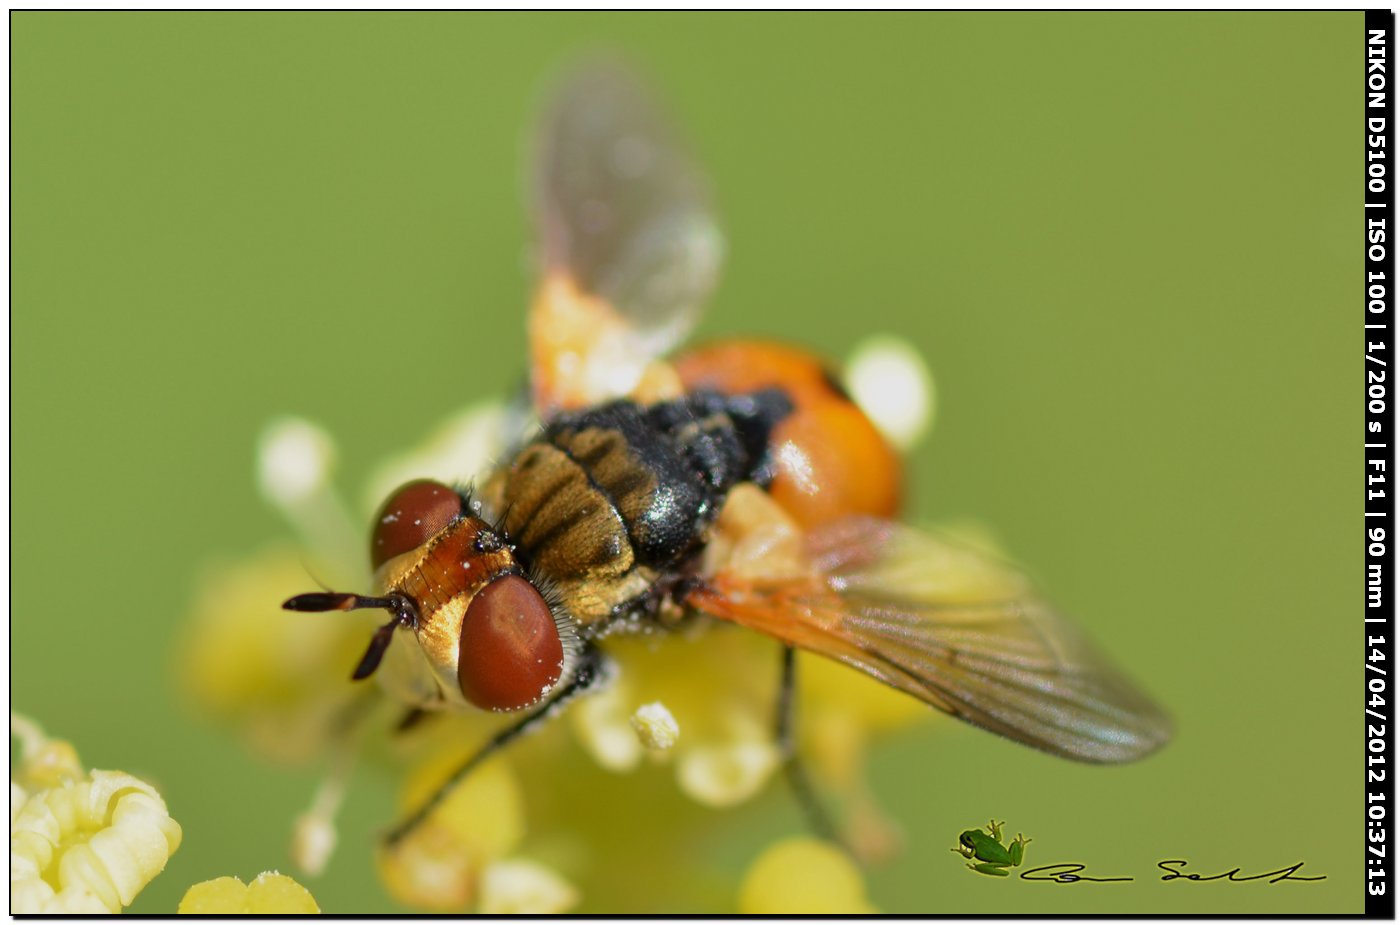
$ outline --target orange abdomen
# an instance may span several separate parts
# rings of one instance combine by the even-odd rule
[[[892,518],[897,512],[901,494],[901,468],[898,456],[863,412],[847,397],[819,359],[799,349],[775,343],[756,341],[722,341],[684,353],[673,361],[686,389],[708,388],[732,395],[773,387],[784,389],[795,404],[794,412],[774,429],[771,444],[777,472],[768,490],[773,498],[804,527],[813,528],[853,514]]]

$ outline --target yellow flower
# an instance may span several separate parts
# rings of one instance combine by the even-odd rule
[[[70,743],[47,739],[34,722],[12,714],[11,734],[20,740],[21,760],[11,780],[11,914],[63,913],[67,914],[118,913],[161,871],[182,840],[181,828],[170,816],[160,794],[150,785],[121,771],[83,770]]]
[[[276,872],[263,872],[247,885],[235,877],[223,877],[193,885],[185,894],[178,907],[178,914],[221,915],[287,915],[318,914],[320,910],[313,897],[305,888],[291,878]]]
[[[380,850],[378,862],[381,876],[392,894],[407,905],[441,911],[466,910],[475,899],[480,875],[488,863],[504,856],[518,845],[524,836],[524,806],[519,786],[506,761],[500,758],[484,763],[455,788],[425,821],[403,840]],[[445,751],[413,772],[401,792],[400,811],[406,813],[418,807],[434,793],[452,770],[474,750],[474,746]]]
[[[867,899],[862,876],[850,859],[829,844],[810,838],[793,838],[778,842],[764,851],[747,871],[739,894],[739,913],[746,915],[794,914],[835,914],[870,915],[878,912]]]
[[[778,678],[779,647],[757,635],[725,626],[712,626],[692,638],[637,636],[609,639],[609,653],[619,665],[618,677],[609,687],[574,705],[568,715],[574,734],[600,765],[620,773],[637,769],[647,752],[630,719],[647,703],[662,703],[679,728],[675,743],[658,759],[673,762],[677,783],[685,794],[706,806],[725,807],[745,801],[760,790],[780,764],[772,730]]]
[[[342,614],[320,619],[296,619],[279,608],[280,601],[305,588],[308,579],[302,558],[289,546],[273,546],[243,561],[210,569],[202,583],[180,644],[176,664],[182,686],[207,714],[237,726],[259,753],[297,764],[324,754],[341,716],[359,692],[347,680],[363,649],[366,626],[374,623],[362,614]]]

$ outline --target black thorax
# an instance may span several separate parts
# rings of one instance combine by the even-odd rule
[[[789,397],[776,388],[735,396],[700,390],[679,399],[646,406],[620,400],[580,412],[561,414],[548,424],[540,438],[567,453],[620,514],[639,563],[657,568],[674,567],[693,550],[705,528],[717,515],[730,488],[747,480],[766,486],[773,476],[769,445],[772,429],[793,410]],[[594,443],[590,452],[577,453],[578,436],[588,431],[613,433],[619,438],[607,443]]]

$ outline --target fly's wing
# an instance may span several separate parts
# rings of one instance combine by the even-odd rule
[[[617,66],[594,66],[567,79],[546,114],[539,136],[533,178],[533,211],[542,278],[531,311],[532,380],[537,408],[543,415],[631,393],[643,378],[648,362],[666,352],[688,334],[717,279],[723,244],[709,208],[703,179],[641,87]]]
[[[887,522],[862,518],[841,522],[808,535],[807,550],[817,577],[769,583],[722,573],[692,595],[688,603],[717,617],[739,623],[800,648],[839,660],[965,721],[1062,757],[1093,763],[1121,763],[1145,756],[1169,741],[1172,729],[1169,717],[1099,654],[1073,626],[1049,608],[1035,593],[1027,579],[1009,565],[945,539]]]

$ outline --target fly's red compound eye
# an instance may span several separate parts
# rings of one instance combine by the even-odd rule
[[[431,480],[420,480],[407,483],[395,491],[384,504],[376,519],[371,540],[371,564],[376,569],[386,561],[421,546],[444,528],[463,511],[461,497],[450,487]]]
[[[552,612],[536,588],[522,577],[508,575],[493,580],[476,594],[467,610],[461,629],[458,674],[459,684],[466,699],[480,708],[498,711],[518,710],[539,701],[559,680],[563,667],[563,647]]]

